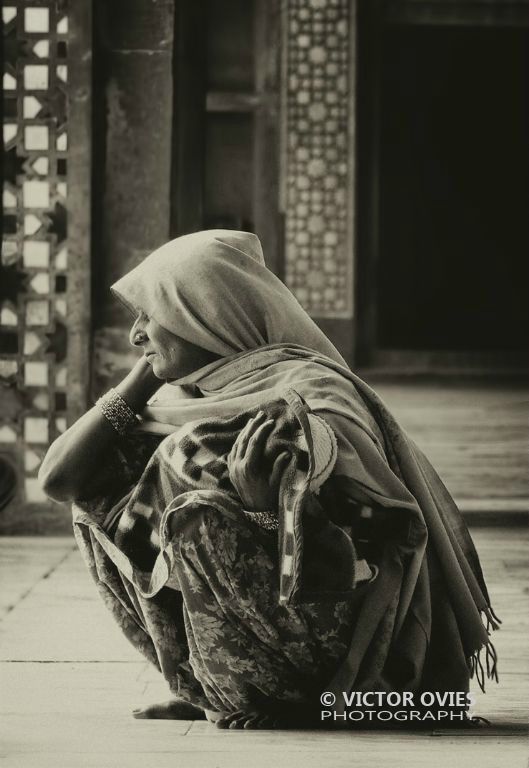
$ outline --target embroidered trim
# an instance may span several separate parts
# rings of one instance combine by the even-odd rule
[[[243,509],[243,511],[246,517],[258,525],[266,530],[273,531],[277,531],[279,528],[279,522],[277,514],[271,511],[261,511],[251,512]]]

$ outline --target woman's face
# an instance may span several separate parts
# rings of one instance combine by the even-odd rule
[[[131,329],[129,337],[130,343],[143,348],[144,355],[152,367],[154,375],[164,380],[181,378],[219,358],[214,354],[179,337],[158,324],[155,320],[141,311]]]

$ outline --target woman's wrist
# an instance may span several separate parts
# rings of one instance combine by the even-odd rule
[[[148,401],[157,390],[163,385],[163,381],[155,376],[150,365],[144,358],[140,358],[133,368],[127,375],[115,388],[116,392],[122,397],[130,408],[136,413],[142,410]]]
[[[121,395],[115,389],[111,388],[108,392],[103,395],[96,403],[96,405],[118,434],[124,435],[132,429],[138,421],[138,417]]]

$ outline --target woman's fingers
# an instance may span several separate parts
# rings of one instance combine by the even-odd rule
[[[263,411],[259,411],[256,416],[250,419],[240,433],[235,443],[236,449],[236,458],[244,458],[247,449],[248,443],[254,431],[264,420],[266,415]]]
[[[262,454],[268,437],[274,426],[274,419],[267,419],[256,427],[248,441],[245,457],[251,469],[258,467],[262,459]]]
[[[267,418],[265,412],[259,411],[256,416],[249,420],[238,436],[231,453],[231,459],[243,459],[247,458],[254,463],[259,458],[258,454],[264,447],[267,438],[274,424],[273,418]]]
[[[270,484],[273,489],[278,489],[283,473],[289,462],[290,458],[290,454],[285,451],[279,455],[276,459],[274,463],[272,472],[271,477]]]

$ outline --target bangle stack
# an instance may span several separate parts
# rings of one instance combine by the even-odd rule
[[[106,418],[117,432],[121,435],[125,435],[138,420],[136,415],[126,402],[116,390],[111,388],[107,393],[97,400],[96,404]]]
[[[266,530],[271,531],[277,531],[279,527],[279,522],[278,517],[273,511],[258,511],[254,512],[243,510],[247,518]]]

